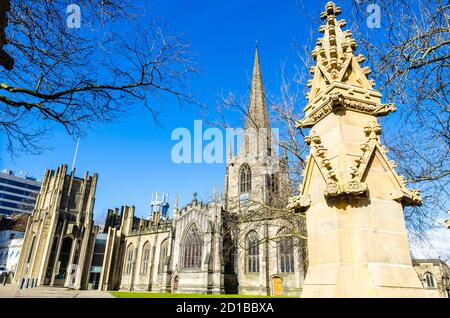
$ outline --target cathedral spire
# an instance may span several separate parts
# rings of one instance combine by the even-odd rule
[[[262,77],[261,69],[260,65],[258,45],[256,45],[255,51],[254,64],[252,78],[250,97],[246,122],[246,128],[270,128],[268,112],[266,104],[265,93]]]

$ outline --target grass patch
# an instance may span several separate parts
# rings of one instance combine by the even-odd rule
[[[283,297],[269,296],[251,295],[229,294],[194,294],[172,293],[163,293],[141,292],[133,292],[115,291],[110,292],[114,297],[121,298],[290,298],[292,297],[281,296]]]

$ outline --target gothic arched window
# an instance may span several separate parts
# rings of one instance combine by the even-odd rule
[[[292,273],[295,271],[294,266],[294,242],[293,237],[290,237],[290,232],[285,228],[278,232],[278,238],[279,236],[278,245],[279,267],[281,273]]]
[[[159,263],[158,272],[161,273],[164,271],[164,266],[166,262],[168,249],[168,240],[167,238],[161,243],[160,248],[160,252]]]
[[[140,271],[142,275],[143,275],[147,274],[149,266],[150,256],[150,252],[151,246],[150,248],[150,243],[147,241],[144,245],[143,247],[142,254]]]
[[[240,192],[241,194],[245,193],[249,193],[251,190],[251,170],[248,164],[243,164],[240,170]]]
[[[429,272],[428,272],[424,274],[424,279],[427,288],[435,288],[435,280],[433,275]]]
[[[197,226],[193,223],[187,231],[183,243],[183,269],[201,269],[202,249],[202,245],[203,247],[201,236]]]
[[[126,269],[125,274],[129,275],[130,273],[131,275],[134,259],[134,248],[133,244],[130,244],[127,249],[126,258]]]
[[[249,273],[255,273],[259,272],[259,247],[258,236],[256,232],[254,231],[250,231],[246,238],[246,271]]]

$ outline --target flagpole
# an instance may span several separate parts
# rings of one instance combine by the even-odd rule
[[[77,141],[76,147],[73,160],[72,165],[72,171],[74,170],[76,161],[77,155],[79,144],[80,138],[78,138]]]

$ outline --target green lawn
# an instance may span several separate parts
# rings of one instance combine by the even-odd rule
[[[118,298],[279,298],[281,297],[267,296],[246,295],[230,294],[219,294],[221,295],[213,294],[189,294],[175,293],[177,294],[169,293],[162,293],[140,292],[130,292],[116,291],[112,291],[111,294]]]

